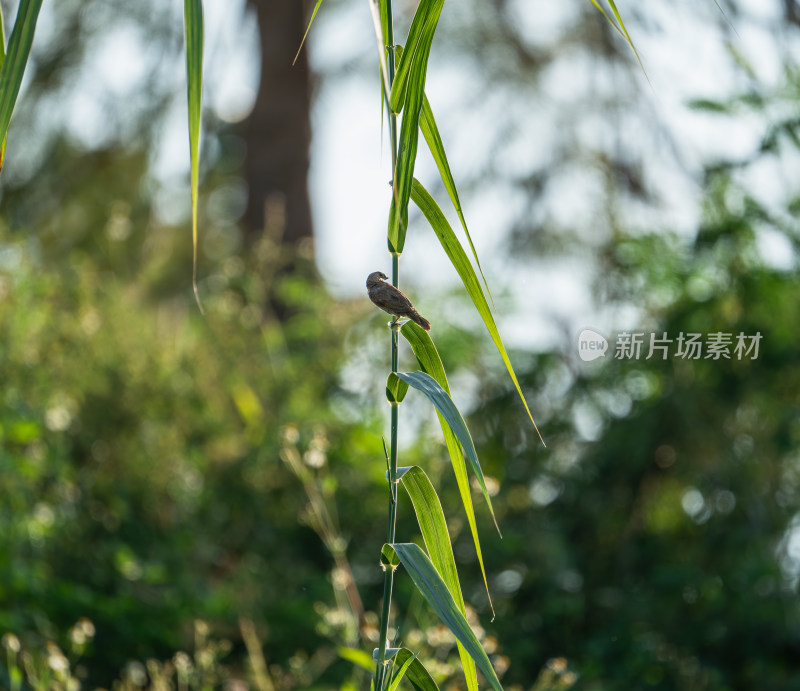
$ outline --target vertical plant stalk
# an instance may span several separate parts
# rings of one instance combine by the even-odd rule
[[[381,691],[384,687],[386,671],[388,667],[385,663],[393,584],[394,568],[386,568],[384,572],[384,585],[379,634],[378,651],[374,680],[374,691]],[[391,402],[390,454],[389,473],[390,499],[387,532],[387,542],[391,544],[395,543],[397,508],[398,410],[398,402]],[[385,48],[387,52],[387,67],[390,90],[395,74],[392,4],[390,0],[385,0],[386,22]],[[387,93],[386,100],[392,160],[392,176],[396,176],[397,149],[396,118],[389,105]],[[399,326],[395,325],[391,329],[391,369],[394,374],[398,371]],[[392,282],[395,287],[399,287],[399,255],[392,253]]]
[[[399,403],[392,401],[391,408],[390,448],[389,468],[390,502],[389,506],[386,542],[393,545],[396,541],[396,530],[398,487],[397,476]],[[384,589],[380,623],[378,657],[376,664],[375,683],[375,690],[379,691],[383,688],[384,676],[386,670],[385,659],[393,585],[394,568],[386,568],[384,572]],[[391,330],[392,373],[398,373],[399,325],[393,325]],[[393,255],[393,283],[397,288],[399,268],[399,259],[398,255]]]

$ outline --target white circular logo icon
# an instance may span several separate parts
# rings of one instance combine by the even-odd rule
[[[608,346],[608,341],[602,335],[591,329],[583,329],[578,336],[578,352],[579,356],[583,361],[588,362],[605,356]]]

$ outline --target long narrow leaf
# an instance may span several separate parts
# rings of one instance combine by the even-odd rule
[[[423,47],[419,51],[425,54],[412,64],[412,68],[405,111],[402,117],[399,142],[399,149],[393,177],[393,195],[389,214],[388,237],[388,248],[391,253],[399,255],[403,251],[408,223],[408,208],[418,147],[420,114],[424,92],[425,73],[430,46]]]
[[[379,38],[379,43],[386,68],[386,79],[384,80],[383,62],[379,65],[381,76],[381,97],[380,101],[381,107],[381,141],[383,140],[384,106],[388,115],[391,115],[389,103],[389,91],[394,69],[395,51],[400,48],[387,48],[388,38],[393,32],[393,26],[390,21],[387,4],[387,0],[379,0],[378,6],[379,32],[377,25],[375,31]],[[393,139],[392,141],[392,156],[396,154]],[[390,117],[390,129],[395,119]],[[395,161],[393,157],[393,166]]]
[[[2,65],[5,63],[6,51],[4,21],[2,12],[2,8],[0,5],[0,70],[2,70]],[[4,136],[0,145],[0,171],[2,170],[7,140],[7,134]]]
[[[408,373],[398,372],[397,376],[412,387],[425,395],[442,415],[464,449],[465,456],[478,480],[491,515],[499,532],[492,505],[483,474],[471,436],[464,420],[448,393],[440,386],[438,382],[425,372],[418,371]]]
[[[539,431],[523,393],[499,333],[493,316],[471,264],[466,254],[441,210],[427,191],[418,181],[414,179],[411,197],[424,214],[439,239],[442,246],[460,277],[469,295],[482,318],[487,329],[501,356],[532,423],[543,445],[544,441]]]
[[[399,669],[392,680],[388,688],[388,691],[395,691],[409,668],[416,659],[416,653],[411,658],[402,663]]]
[[[376,37],[377,43],[379,62],[382,78],[382,82],[384,97],[388,103],[391,86],[390,75],[389,77],[386,54],[386,43],[384,29],[385,23],[382,18],[382,9],[378,4],[378,0],[368,0],[373,21],[373,25]]]
[[[407,45],[402,54],[395,79],[395,84],[404,78],[400,71],[410,64],[408,77],[404,95],[404,113],[402,119],[398,154],[393,176],[393,196],[389,214],[388,243],[390,253],[399,255],[403,250],[408,222],[408,208],[418,147],[420,113],[423,102],[428,60],[434,35],[444,0],[424,0],[420,5],[415,16],[421,16],[418,43],[413,50]],[[392,98],[395,98],[394,85]]]
[[[608,14],[603,7],[599,4],[598,0],[589,0],[596,8],[605,18],[617,32],[624,37],[624,35],[622,31],[615,21]]]
[[[409,649],[405,648],[400,648],[394,658],[397,664],[403,665],[411,658],[412,662],[406,673],[406,678],[412,685],[416,691],[439,691],[439,688],[428,671]]]
[[[413,466],[402,477],[402,482],[411,499],[420,529],[430,558],[446,585],[461,613],[466,617],[466,611],[444,513],[437,495],[428,477],[421,468]],[[477,691],[477,679],[474,662],[459,641],[458,646],[467,685],[470,691]]]
[[[198,215],[199,144],[201,119],[204,33],[202,0],[184,0],[188,111],[188,121],[190,148],[192,209],[193,271],[192,285],[196,301],[202,314],[203,310],[199,296],[197,282],[197,260],[198,241],[197,237]]]
[[[451,631],[469,653],[491,686],[497,691],[502,691],[502,687],[486,654],[464,617],[459,610],[448,589],[428,557],[418,545],[411,543],[399,543],[391,546],[408,572],[417,588],[442,621]]]
[[[43,0],[20,0],[14,25],[0,72],[0,139],[3,143],[0,152],[0,170],[4,159],[6,139],[12,115],[19,92],[33,41],[37,19]]]
[[[388,4],[391,4],[386,0],[379,0],[379,13],[382,36],[387,37],[393,33],[393,24],[391,23],[391,19],[389,15],[389,9]]]
[[[626,28],[614,0],[607,0],[617,21],[610,17],[597,0],[589,0],[594,5],[617,32],[626,40],[634,54],[644,73],[644,67],[637,50]]]
[[[2,6],[0,6],[0,69],[2,69],[2,66],[5,60],[6,52],[4,21],[2,10]]]
[[[442,10],[444,0],[422,0],[415,13],[404,48],[403,53],[400,57],[392,87],[390,98],[390,106],[393,112],[399,114],[402,110],[405,103],[409,79],[411,74],[411,66],[416,59],[421,46],[427,42],[429,48],[432,41],[435,28]]]
[[[386,648],[386,661],[392,660],[396,665],[404,666],[410,661],[405,677],[417,691],[439,691],[439,688],[428,671],[424,666],[417,658],[417,654],[413,653],[407,648]],[[369,668],[371,672],[375,660],[377,660],[377,649],[374,649]],[[362,652],[351,649],[343,649],[349,653]],[[369,657],[366,653],[363,653],[364,658]],[[342,655],[342,649],[339,649],[340,655]],[[351,659],[349,656],[345,659]]]
[[[621,16],[615,4],[614,0],[607,0],[615,16],[624,36],[635,55],[639,64],[644,72],[644,68],[641,59],[635,46],[625,26]]]
[[[485,287],[493,306],[494,302],[483,271],[464,216],[457,190],[445,152],[443,143],[427,96],[423,96],[423,104],[420,119],[420,128],[425,138],[429,148],[439,170],[441,178],[460,220]]]
[[[493,617],[494,611],[488,584],[477,527],[463,452],[460,444],[441,414],[436,410],[451,461],[472,536]],[[422,370],[432,376],[449,395],[450,390],[443,364],[429,334],[414,323],[409,321],[401,329],[401,333],[409,343]]]
[[[465,614],[463,599],[444,514],[438,497],[428,477],[420,467],[413,466],[403,475],[402,482],[411,499],[420,529],[429,555],[461,611]]]
[[[307,27],[303,36],[301,40],[300,45],[296,54],[293,60],[292,65],[296,63],[307,37],[310,30],[311,26],[320,7],[323,1],[324,0],[317,0],[317,2],[308,23]]]

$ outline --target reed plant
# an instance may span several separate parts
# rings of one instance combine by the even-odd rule
[[[429,332],[411,321],[390,323],[390,350],[391,370],[386,381],[386,397],[391,407],[390,442],[386,460],[389,497],[386,542],[380,551],[384,578],[378,646],[373,655],[375,670],[371,687],[378,690],[395,689],[405,675],[417,690],[438,688],[416,653],[404,647],[392,647],[388,638],[394,575],[401,564],[429,605],[455,636],[468,689],[478,689],[477,668],[495,690],[502,688],[490,661],[466,619],[466,611],[441,501],[423,468],[398,464],[399,407],[410,387],[425,396],[434,407],[439,418],[485,582],[486,577],[469,486],[467,464],[477,480],[493,518],[492,504],[475,448],[464,418],[451,398],[444,366]],[[400,259],[406,240],[409,203],[413,200],[430,224],[482,318],[508,370],[535,428],[534,422],[497,329],[489,302],[491,298],[470,235],[444,148],[425,89],[429,55],[444,0],[419,3],[403,47],[395,44],[391,0],[371,0],[388,126],[393,173],[387,239],[392,266],[391,284],[399,289]],[[447,192],[459,218],[483,284],[478,279],[473,263],[435,200],[413,175],[420,131],[432,154]],[[398,541],[396,533],[398,488],[401,483],[411,499],[426,550],[411,542]],[[400,336],[404,337],[416,357],[420,369],[412,372],[398,372]]]
[[[389,449],[386,456],[389,497],[386,542],[380,551],[384,578],[378,646],[373,652],[375,667],[371,688],[375,691],[394,690],[405,675],[416,689],[427,691],[438,687],[413,650],[403,647],[392,647],[388,638],[394,575],[399,566],[403,567],[424,599],[456,638],[467,688],[471,691],[478,689],[478,669],[493,689],[503,689],[493,666],[466,619],[466,611],[444,513],[438,496],[423,467],[398,465],[399,407],[410,387],[425,396],[437,411],[488,595],[488,586],[470,491],[467,467],[476,479],[493,520],[492,502],[472,439],[464,419],[450,395],[445,368],[429,332],[412,321],[390,323],[390,370],[386,384],[386,396],[391,408]],[[495,345],[534,428],[544,444],[499,333],[493,313],[493,301],[473,243],[441,137],[425,89],[430,50],[445,0],[422,0],[416,10],[404,43],[399,46],[394,35],[392,0],[369,0],[375,30],[392,162],[392,193],[388,216],[387,244],[392,266],[391,284],[399,289],[400,259],[405,246],[410,201],[420,209],[462,282]],[[420,132],[431,153],[469,248],[468,253],[435,199],[414,175]],[[403,486],[412,503],[426,550],[411,542],[399,542],[396,533],[399,485]],[[418,371],[398,372],[400,335],[407,341],[417,359]],[[630,39],[613,1],[608,1],[616,21],[594,0],[594,4],[630,43]]]

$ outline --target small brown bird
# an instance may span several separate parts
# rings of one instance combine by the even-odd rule
[[[370,300],[381,309],[395,317],[394,325],[400,317],[407,317],[426,331],[430,331],[430,323],[418,313],[408,298],[399,290],[390,283],[386,282],[387,276],[383,273],[378,271],[370,274],[367,279],[366,284]]]

